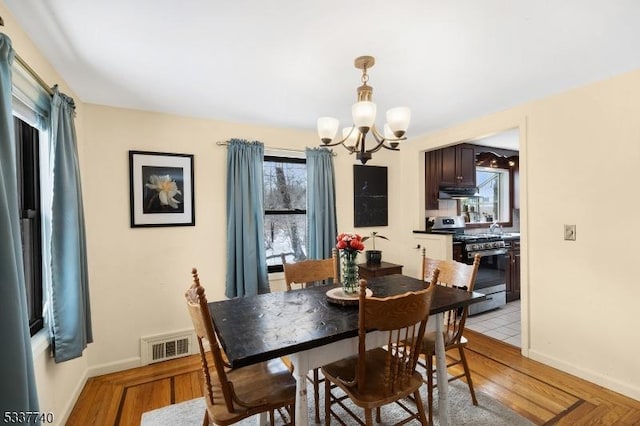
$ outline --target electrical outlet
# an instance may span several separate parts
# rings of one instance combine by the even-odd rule
[[[564,240],[575,241],[576,239],[576,225],[569,225],[565,224],[564,227]]]

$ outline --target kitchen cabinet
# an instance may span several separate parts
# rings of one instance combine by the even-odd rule
[[[467,187],[474,187],[476,184],[476,176],[475,169],[476,165],[475,152],[475,146],[468,144],[457,145],[441,149],[441,171],[440,186]]]
[[[438,199],[440,186],[457,187],[474,187],[476,184],[475,161],[475,146],[468,144],[457,145],[432,151],[426,152],[425,159],[425,209],[430,210],[435,210],[439,209]]]
[[[439,187],[441,176],[441,150],[437,150],[433,151],[426,152],[425,165],[425,188],[426,192],[425,197],[425,209],[430,210],[435,210],[439,209],[438,197],[439,195]]]
[[[509,239],[505,241],[505,245],[508,249],[507,258],[508,265],[506,273],[506,302],[509,302],[520,299],[520,271],[521,267],[520,248],[520,239]]]

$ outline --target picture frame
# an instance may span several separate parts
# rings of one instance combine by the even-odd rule
[[[130,187],[130,227],[195,226],[193,155],[189,154],[168,153],[141,151],[129,151]]]
[[[388,226],[388,190],[387,167],[381,166],[376,166],[354,165],[354,227],[384,226]]]

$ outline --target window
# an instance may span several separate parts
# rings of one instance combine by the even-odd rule
[[[502,223],[511,222],[510,209],[510,170],[497,168],[485,167],[476,167],[476,180],[479,196],[474,198],[464,199],[462,202],[462,214],[467,218],[469,223],[493,223],[495,220]]]
[[[281,258],[281,254],[285,255],[287,261],[298,261],[306,259],[307,224],[306,207],[306,194],[307,184],[306,159],[274,156],[264,156],[264,202],[265,208],[264,235],[268,272],[278,272],[283,270]]]
[[[14,117],[17,165],[18,198],[24,261],[24,270],[28,308],[30,332],[32,336],[43,328],[43,299],[42,246],[40,184],[40,164],[39,131],[18,117]]]

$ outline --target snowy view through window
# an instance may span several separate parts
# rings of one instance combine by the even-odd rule
[[[281,253],[285,254],[287,262],[292,262],[306,259],[306,191],[307,187],[306,160],[299,158],[269,157],[265,156],[264,163],[264,203],[265,207],[264,234],[267,264],[270,272],[282,270]]]

